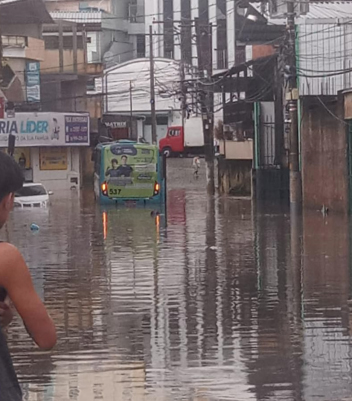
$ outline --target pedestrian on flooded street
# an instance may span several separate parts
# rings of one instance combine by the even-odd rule
[[[0,246],[0,368],[0,401],[22,401],[22,394],[9,351],[4,331],[13,318],[10,304],[11,302],[23,321],[28,333],[39,347],[44,350],[50,350],[56,343],[56,332],[55,327],[45,307],[34,289],[29,270],[19,250],[8,243],[2,242]],[[21,169],[13,159],[4,153],[0,151],[0,229],[4,226],[14,205],[14,193],[22,187],[24,179]]]
[[[200,159],[197,155],[195,158],[194,156],[193,163],[194,175],[198,180],[199,175],[200,163]]]

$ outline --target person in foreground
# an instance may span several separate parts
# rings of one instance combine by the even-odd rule
[[[22,401],[21,391],[7,345],[4,328],[12,319],[12,312],[8,305],[10,300],[22,319],[29,334],[35,342],[41,349],[46,350],[53,348],[56,343],[56,332],[55,327],[45,307],[36,292],[33,285],[29,270],[21,254],[17,248],[5,242],[0,242],[0,322],[1,326],[0,333],[0,401]],[[12,158],[0,151],[0,229],[5,224],[14,205],[14,193],[23,186],[23,176],[20,168]]]

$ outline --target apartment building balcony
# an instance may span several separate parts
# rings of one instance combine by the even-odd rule
[[[45,46],[43,40],[26,36],[16,36],[5,35],[2,36],[3,52],[3,57],[11,59],[28,59],[36,61],[43,61],[45,54]]]
[[[87,75],[87,66],[85,52],[83,49],[79,49],[75,52],[74,50],[70,49],[60,51],[58,50],[51,50],[45,49],[45,58],[43,62],[41,62],[41,75],[52,74],[81,75]]]
[[[67,80],[74,79],[78,76],[100,75],[103,71],[103,64],[99,57],[94,58],[87,56],[95,52],[88,52],[88,42],[86,33],[81,30],[77,23],[66,21],[57,21],[57,24],[45,25],[43,31],[43,35],[45,46],[45,53],[43,62],[41,64],[41,72],[42,76],[47,75],[62,75],[62,80],[65,75]]]
[[[63,50],[61,56],[59,50],[45,50],[45,60],[41,62],[41,74],[44,75],[58,75],[76,76],[80,75],[89,76],[100,76],[103,72],[103,63],[87,63],[85,51],[78,49],[76,55],[75,55],[73,50]]]

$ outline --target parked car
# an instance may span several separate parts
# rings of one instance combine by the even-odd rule
[[[43,185],[39,183],[25,183],[21,189],[15,193],[15,201],[14,203],[15,207],[19,207],[23,208],[28,207],[47,207],[49,204],[49,197],[52,193],[51,191],[47,191]]]

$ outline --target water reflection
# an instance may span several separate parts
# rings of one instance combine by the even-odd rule
[[[48,211],[16,211],[8,226],[8,235],[22,250],[31,267],[36,287],[45,301],[58,327],[59,344],[51,355],[37,351],[17,320],[11,329],[10,342],[27,401],[158,400],[342,400],[351,394],[350,317],[348,302],[351,293],[348,221],[345,217],[305,213],[303,218],[293,219],[286,211],[276,207],[258,211],[251,202],[226,199],[207,199],[202,193],[175,189],[169,192],[168,225],[166,229],[162,218],[143,210],[99,209],[90,197],[79,199],[73,194],[70,201],[58,200]],[[30,233],[29,226],[34,221],[40,225],[39,233]]]

